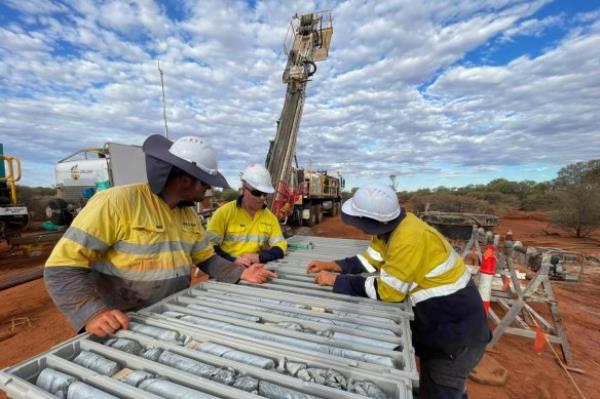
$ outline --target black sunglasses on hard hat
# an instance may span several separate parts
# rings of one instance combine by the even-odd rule
[[[259,190],[249,188],[251,187],[244,186],[244,188],[250,192],[254,197],[265,197],[265,198],[269,195]]]

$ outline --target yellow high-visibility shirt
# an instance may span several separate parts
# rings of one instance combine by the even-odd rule
[[[235,257],[247,253],[257,253],[261,250],[273,247],[279,247],[285,253],[287,246],[278,221],[274,214],[266,208],[257,211],[252,219],[247,211],[238,205],[238,201],[234,200],[220,207],[210,219],[207,228],[210,240],[228,254]]]
[[[134,184],[119,187],[96,193],[77,216],[56,246],[47,261],[46,267],[62,266],[84,268],[134,281],[152,281],[190,275],[192,265],[205,261],[215,253],[207,239],[205,231],[196,212],[191,207],[171,208],[159,197],[152,193],[148,184]]]
[[[379,269],[379,275],[370,277],[365,281],[365,290],[370,297],[390,302],[401,302],[408,294],[414,304],[435,297],[449,295],[465,287],[470,279],[469,273],[462,259],[438,231],[421,220],[411,213],[407,213],[403,221],[391,234],[387,240],[374,236],[368,249],[358,257],[366,270],[373,272]],[[375,292],[375,278],[377,283]]]
[[[94,315],[106,309],[119,309],[125,311],[146,307],[174,293],[189,287],[193,266],[197,265],[211,276],[220,281],[233,283],[238,281],[243,269],[216,256],[196,213],[191,207],[171,207],[152,191],[147,183],[126,186],[120,186],[95,194],[75,219],[56,246],[47,261],[44,274],[46,288],[54,302],[69,320],[75,331],[80,331]]]

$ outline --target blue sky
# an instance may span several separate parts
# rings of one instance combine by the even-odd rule
[[[350,187],[373,181],[389,182],[389,175],[396,175],[399,189],[477,184],[501,177],[513,180],[550,180],[563,165],[600,157],[600,1],[511,1],[507,0],[421,1],[254,1],[250,2],[200,1],[108,1],[4,0],[0,5],[0,136],[5,152],[23,159],[23,184],[52,186],[54,162],[81,148],[99,146],[108,141],[140,145],[149,134],[162,133],[162,112],[156,59],[160,59],[165,74],[170,132],[174,138],[192,134],[203,136],[217,149],[220,167],[233,185],[246,164],[263,161],[286,94],[280,77],[287,60],[281,46],[291,16],[315,10],[333,9],[334,35],[329,59],[322,63],[309,85],[297,149],[300,164],[342,173]]]

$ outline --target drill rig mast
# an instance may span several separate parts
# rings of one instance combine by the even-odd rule
[[[285,101],[278,123],[276,137],[272,142],[267,156],[266,165],[272,177],[273,185],[277,188],[277,192],[271,204],[271,208],[276,215],[281,218],[288,216],[293,210],[301,181],[294,175],[292,162],[295,157],[297,138],[304,104],[307,83],[317,70],[316,63],[327,59],[333,31],[331,11],[325,11],[296,16],[292,19],[284,47],[288,60],[282,79],[287,86]]]

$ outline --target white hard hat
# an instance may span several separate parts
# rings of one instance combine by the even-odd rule
[[[384,184],[370,184],[357,190],[353,197],[345,202],[342,207],[342,218],[344,222],[351,224],[370,234],[381,234],[390,231],[398,225],[401,220],[402,213],[397,196],[393,189],[389,186]]]
[[[353,197],[344,203],[342,208],[343,212],[351,216],[365,217],[376,220],[380,222],[387,222],[392,220],[399,216],[400,212],[399,202],[396,194],[390,186],[382,184],[370,184],[357,190]]]
[[[218,166],[215,151],[206,141],[199,137],[191,136],[185,136],[174,141],[173,144],[168,151],[172,154],[193,164],[208,174],[215,175],[218,171]]]
[[[258,190],[264,193],[274,193],[275,191],[272,185],[270,173],[268,171],[264,166],[257,164],[251,164],[243,171],[241,176],[241,180],[250,186],[254,189]]]
[[[146,139],[143,145],[143,151],[149,156],[165,162],[182,170],[199,180],[211,186],[229,188],[228,183],[218,170],[217,160],[215,150],[203,138],[192,136],[187,136],[180,138],[173,142],[160,135],[153,135]]]

